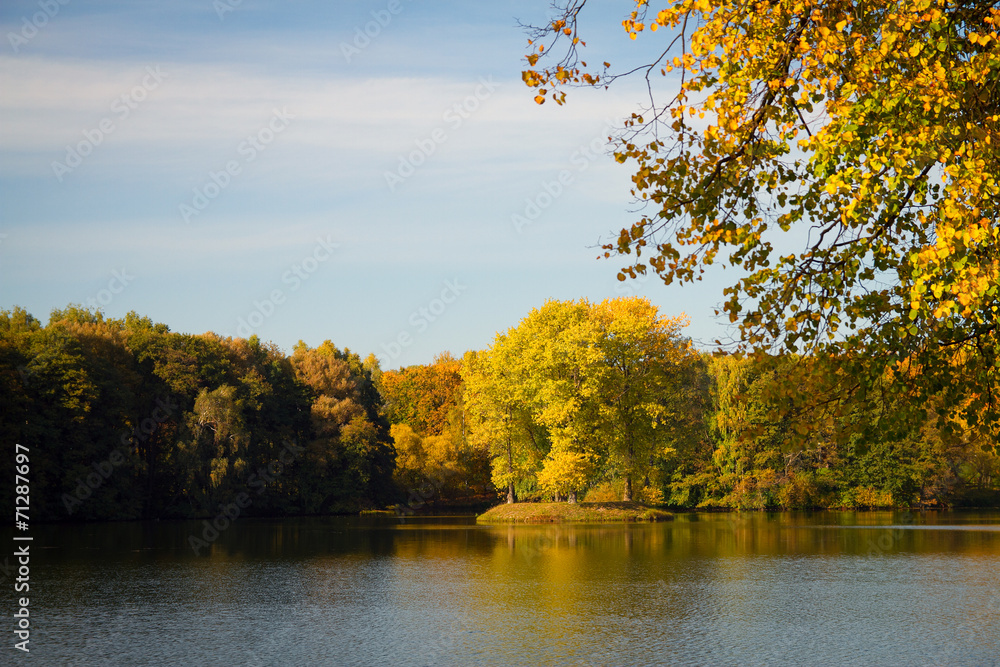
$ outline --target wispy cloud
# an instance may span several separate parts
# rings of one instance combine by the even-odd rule
[[[628,169],[601,155],[580,168],[574,157],[581,146],[600,147],[608,119],[625,117],[642,103],[644,90],[616,85],[609,91],[572,91],[568,106],[537,105],[518,75],[526,43],[514,20],[544,21],[545,9],[534,0],[503,3],[409,2],[362,52],[347,62],[340,47],[386,5],[386,0],[278,3],[244,0],[221,21],[209,0],[71,1],[23,50],[0,49],[0,207],[2,307],[24,304],[40,315],[105,287],[111,270],[127,269],[136,281],[108,309],[122,312],[132,307],[184,330],[229,332],[263,291],[322,236],[333,234],[344,249],[261,332],[288,348],[300,337],[316,342],[328,337],[366,352],[400,327],[445,279],[466,278],[476,293],[448,314],[449,322],[397,360],[416,363],[445,348],[460,351],[481,343],[548,297],[604,296],[615,288],[615,262],[595,263],[597,239],[634,221],[628,209]],[[568,168],[573,181],[518,235],[510,218],[547,192],[544,185]],[[241,169],[198,216],[185,223],[178,211],[235,159]],[[589,48],[630,41],[620,32],[620,12],[596,6]],[[251,163],[238,148],[265,127],[277,108],[295,117]],[[0,33],[18,26],[24,14],[37,11],[37,0],[8,0],[0,10]],[[52,168],[78,147],[89,154],[60,179]],[[391,191],[384,177],[403,161],[415,170]],[[143,87],[150,68],[164,74],[161,84]],[[475,96],[484,79],[497,84],[488,95]]]

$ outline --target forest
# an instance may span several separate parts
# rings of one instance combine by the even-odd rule
[[[908,377],[920,369],[897,368],[864,392],[824,361],[788,353],[741,355],[696,350],[683,334],[686,318],[662,316],[645,298],[630,297],[602,301],[549,301],[497,336],[488,348],[394,370],[327,341],[313,349],[301,341],[289,355],[260,339],[181,334],[134,312],[119,320],[76,306],[53,311],[46,326],[21,308],[0,312],[0,434],[12,467],[15,442],[31,449],[34,520],[58,521],[197,518],[212,516],[242,494],[249,499],[245,516],[321,515],[390,508],[402,513],[535,500],[590,501],[630,500],[677,508],[775,509],[1000,506],[1000,461],[994,441],[985,441],[943,397],[939,403],[909,389]]]

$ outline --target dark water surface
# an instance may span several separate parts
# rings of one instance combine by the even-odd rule
[[[30,658],[14,650],[10,638],[2,662],[44,665],[629,665],[666,664],[743,665],[1000,665],[1000,513],[827,513],[681,514],[672,523],[627,525],[476,526],[472,517],[405,519],[328,518],[291,520],[237,520],[197,557],[189,545],[189,536],[202,530],[201,522],[128,523],[32,527]]]

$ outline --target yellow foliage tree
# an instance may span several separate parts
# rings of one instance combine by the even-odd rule
[[[970,423],[997,424],[1000,286],[1000,33],[1000,8],[995,3],[954,0],[763,0],[755,3],[726,0],[639,0],[629,3],[623,28],[634,41],[643,35],[652,48],[645,66],[630,71],[646,75],[650,93],[648,109],[629,118],[619,136],[615,159],[633,166],[633,195],[645,205],[643,216],[605,247],[605,256],[628,257],[619,279],[655,271],[665,283],[697,281],[708,265],[722,261],[745,272],[726,292],[725,309],[747,348],[812,352],[855,365],[847,375],[876,381],[893,367],[925,394],[948,385],[951,405],[963,406]],[[567,85],[610,85],[618,76],[605,61],[602,71],[579,59],[578,20],[586,0],[566,0],[555,20],[534,30],[523,78],[541,104],[548,95],[563,104]],[[801,246],[799,252],[776,251],[777,243]]]
[[[577,491],[585,488],[589,479],[595,467],[595,456],[591,454],[562,450],[550,452],[543,462],[543,465],[537,476],[539,487],[554,496],[557,500],[561,497],[565,497],[571,502],[575,502]]]
[[[393,424],[390,428],[390,432],[396,451],[396,464],[394,476],[398,484],[404,488],[411,488],[417,486],[426,467],[428,459],[423,440],[408,424]]]
[[[492,443],[494,481],[498,488],[508,487],[508,500],[515,502],[514,486],[521,482],[546,479],[546,491],[557,492],[584,487],[583,476],[600,467],[602,474],[624,480],[623,500],[632,500],[633,480],[643,481],[654,457],[670,451],[672,434],[664,426],[677,408],[675,390],[681,368],[692,358],[689,342],[680,336],[686,317],[663,318],[646,298],[616,298],[595,305],[587,301],[550,301],[530,312],[517,326],[497,336],[491,349],[467,357],[463,375],[467,390],[466,403],[476,437]]]
[[[473,446],[485,448],[490,453],[492,480],[497,489],[505,489],[508,503],[517,502],[517,485],[532,478],[544,453],[545,435],[531,414],[527,395],[523,359],[517,340],[498,333],[491,348],[484,351],[468,353],[463,360],[462,377],[465,387],[464,403],[468,417],[469,439]]]
[[[668,317],[659,315],[658,310],[645,298],[633,297],[606,300],[592,307],[592,316],[599,329],[597,348],[601,355],[600,391],[597,406],[598,419],[594,426],[604,440],[610,466],[624,481],[623,501],[633,500],[633,482],[646,474],[654,457],[671,451],[671,436],[662,426],[675,411],[688,408],[678,404],[676,387],[684,366],[694,359],[689,341],[681,337],[681,331],[688,323],[686,316]]]

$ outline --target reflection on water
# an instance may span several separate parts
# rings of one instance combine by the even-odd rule
[[[202,531],[201,522],[141,523],[33,527],[31,654],[42,664],[166,664],[552,665],[659,664],[1000,665],[1000,513],[867,513],[682,514],[668,524],[477,526],[471,518],[238,520],[201,556],[194,555],[187,538]]]

